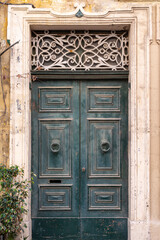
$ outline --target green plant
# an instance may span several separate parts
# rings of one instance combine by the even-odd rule
[[[21,233],[26,226],[25,224],[22,224],[23,220],[23,215],[27,213],[26,202],[25,200],[28,196],[30,188],[30,184],[33,179],[32,177],[30,182],[26,179],[24,179],[24,170],[20,168],[17,166],[12,166],[8,168],[4,165],[0,165],[0,235],[4,235],[4,239],[14,239],[17,235]]]

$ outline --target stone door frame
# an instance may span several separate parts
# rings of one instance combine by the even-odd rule
[[[30,93],[29,84],[31,80],[30,73],[30,59],[31,51],[30,47],[31,29],[79,29],[113,29],[117,30],[122,29],[129,29],[130,60],[129,73],[129,80],[131,87],[129,91],[129,179],[129,240],[135,240],[139,239],[144,240],[149,239],[150,199],[150,60],[150,43],[152,40],[152,8],[151,4],[140,4],[126,3],[120,4],[113,3],[113,8],[102,13],[88,13],[84,11],[83,5],[77,5],[75,11],[67,14],[59,14],[54,12],[50,9],[34,9],[31,5],[21,6],[12,5],[8,7],[8,38],[12,44],[19,40],[21,41],[11,49],[10,64],[10,164],[16,164],[24,167],[26,177],[30,177],[31,161],[31,120]],[[28,226],[26,234],[31,236],[31,208],[25,220]],[[79,19],[75,15],[80,10],[83,16]],[[30,197],[28,203],[30,209]]]

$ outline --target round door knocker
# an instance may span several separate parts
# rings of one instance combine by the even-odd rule
[[[60,141],[58,139],[54,139],[53,141],[52,139],[51,146],[50,147],[52,152],[54,153],[58,153],[60,150]]]
[[[105,153],[109,151],[110,150],[110,146],[109,142],[105,139],[103,139],[102,141],[101,139],[101,143],[100,146],[103,153]]]

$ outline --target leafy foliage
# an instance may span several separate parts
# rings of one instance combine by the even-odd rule
[[[14,237],[20,233],[26,225],[22,224],[23,218],[23,214],[26,214],[28,210],[27,211],[26,205],[27,205],[25,200],[28,196],[30,188],[30,184],[33,179],[32,177],[30,182],[26,179],[24,179],[24,170],[20,168],[17,166],[12,166],[8,168],[4,165],[0,165],[0,234],[5,236],[9,236],[6,238],[10,239],[9,235]]]

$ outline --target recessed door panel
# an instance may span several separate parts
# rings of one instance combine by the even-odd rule
[[[120,177],[120,119],[116,119],[104,118],[103,120],[100,118],[96,118],[91,120],[87,118],[88,124],[88,157],[89,177],[92,178],[99,177],[103,178],[114,177]]]
[[[73,129],[72,126],[72,121],[71,119],[67,120],[62,119],[40,119],[39,122],[39,147],[40,151],[39,158],[40,177],[71,177],[71,151],[72,137],[71,137]]]
[[[51,87],[47,86],[49,87],[39,87],[39,111],[42,112],[71,112],[72,110],[72,89],[71,85],[70,87]]]
[[[46,185],[39,185],[39,210],[48,210],[52,211],[52,210],[56,211],[61,210],[71,210],[71,203],[72,185],[64,185],[59,186],[55,185],[56,186]]]
[[[102,86],[104,87],[98,86],[92,86],[94,87],[89,86],[88,88],[87,86],[88,100],[88,111],[91,112],[107,112],[120,111],[120,86],[114,86],[116,87],[110,86]]]
[[[95,184],[97,185],[88,185],[89,206],[88,209],[91,210],[121,210],[122,189],[122,185],[112,185],[114,184],[106,185],[99,185]]]

